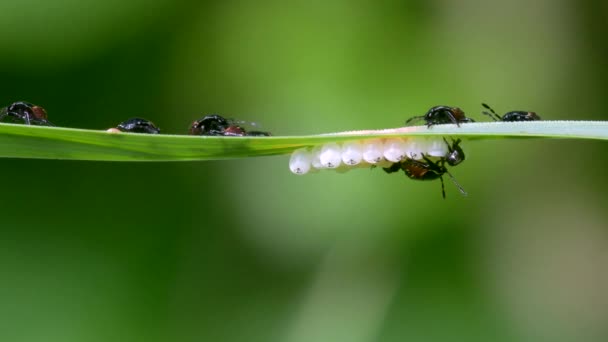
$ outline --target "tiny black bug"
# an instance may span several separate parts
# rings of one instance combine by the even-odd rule
[[[230,122],[219,115],[214,114],[212,115],[208,115],[200,119],[193,122],[190,127],[189,131],[190,135],[203,135],[220,136],[224,135],[225,130],[230,126]]]
[[[429,128],[434,125],[443,124],[447,124],[452,123],[458,126],[462,123],[474,122],[474,120],[465,116],[465,114],[463,110],[457,107],[441,106],[435,106],[428,110],[426,114],[422,116],[416,116],[411,118],[406,121],[406,125],[410,122],[414,120],[424,119],[426,123]]]
[[[6,107],[0,109],[0,122],[32,125],[49,126],[55,126],[50,122],[48,120],[48,116],[46,111],[43,107],[22,101],[15,102]]]
[[[122,132],[138,133],[155,134],[159,134],[160,130],[155,124],[148,120],[140,118],[131,118],[119,124],[116,128],[117,129]]]
[[[448,151],[445,156],[440,158],[436,162],[432,160],[425,154],[421,154],[423,161],[415,160],[411,158],[406,158],[399,162],[393,164],[387,168],[382,169],[389,174],[402,170],[410,179],[417,180],[434,180],[440,178],[442,190],[442,195],[445,200],[445,192],[443,179],[443,175],[447,174],[457,187],[463,196],[468,195],[447,169],[446,163],[451,166],[456,166],[465,160],[465,155],[460,145],[461,139],[453,140],[451,146],[444,137],[444,140],[448,147]]]
[[[491,117],[495,121],[513,122],[518,121],[536,121],[541,119],[535,112],[521,111],[511,111],[506,113],[501,117],[488,105],[482,102],[482,106],[491,112],[483,111],[482,113]]]
[[[228,119],[226,119],[219,115],[215,114],[212,115],[208,115],[198,120],[194,121],[190,127],[189,132],[190,135],[222,136],[270,136],[270,132],[253,131],[247,132],[246,129],[238,125],[236,121]]]

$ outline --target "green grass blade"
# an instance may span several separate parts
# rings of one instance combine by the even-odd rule
[[[598,121],[537,121],[533,122],[499,122],[467,123],[458,127],[454,125],[438,125],[428,129],[424,126],[415,126],[381,130],[355,131],[303,136],[243,137],[214,137],[179,135],[156,135],[121,133],[114,134],[101,131],[66,128],[0,124],[0,157],[13,158],[32,158],[78,160],[117,161],[168,161],[211,160],[285,154],[302,147],[322,144],[327,142],[377,138],[419,136],[457,136],[463,139],[483,139],[537,137],[551,138],[608,139],[608,122]]]

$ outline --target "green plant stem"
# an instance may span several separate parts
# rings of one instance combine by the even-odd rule
[[[428,128],[424,126],[415,126],[378,130],[351,131],[316,135],[259,137],[218,137],[214,136],[158,135],[123,133],[55,127],[47,127],[4,124],[0,124],[0,157],[11,158],[31,158],[77,160],[118,161],[168,161],[213,160],[287,154],[296,149],[330,142],[395,137],[456,136],[465,139],[530,138],[568,138],[608,140],[608,122],[600,121],[534,121],[532,122],[488,122],[462,124],[459,128],[455,125],[439,125]]]

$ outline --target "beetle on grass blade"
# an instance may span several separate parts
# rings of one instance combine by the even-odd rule
[[[160,130],[155,124],[148,120],[140,118],[132,118],[120,123],[116,128],[112,128],[107,131],[112,132],[117,132],[115,131],[134,133],[155,134],[159,134]]]
[[[482,103],[482,106],[491,112],[483,111],[481,113],[490,117],[495,121],[511,122],[524,121],[537,121],[542,119],[538,116],[535,112],[523,111],[512,111],[505,113],[502,117],[495,112],[488,104]]]
[[[412,121],[424,119],[428,128],[432,127],[434,125],[442,124],[446,124],[453,123],[460,127],[460,123],[465,123],[474,122],[474,120],[465,116],[465,114],[463,110],[457,107],[453,107],[447,106],[441,105],[443,106],[436,106],[429,109],[425,115],[421,116],[416,116],[411,118],[406,121],[406,125]]]
[[[46,126],[54,126],[48,119],[47,111],[42,107],[23,101],[19,101],[13,103],[6,107],[0,109],[0,122],[20,124]]]
[[[207,115],[200,119],[193,122],[190,127],[189,132],[190,135],[199,135],[220,136],[224,135],[225,130],[229,127],[230,123],[220,115],[213,114],[211,115]]]
[[[240,125],[244,122],[228,119],[227,119],[217,114],[210,114],[212,115],[207,115],[200,119],[193,122],[189,129],[189,134],[192,135],[215,136],[271,136],[271,133],[259,131],[248,131]]]

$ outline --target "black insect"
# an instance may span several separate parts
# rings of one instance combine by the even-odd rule
[[[412,121],[422,119],[424,119],[426,123],[429,128],[434,125],[443,124],[447,124],[452,123],[458,126],[462,123],[474,122],[474,120],[465,116],[465,114],[463,110],[457,107],[441,106],[435,106],[428,110],[426,114],[422,116],[416,116],[411,118],[406,121],[406,125]]]
[[[443,175],[446,174],[450,177],[463,196],[468,194],[460,185],[447,169],[446,163],[451,166],[456,166],[465,160],[465,154],[459,145],[461,141],[461,139],[453,140],[451,145],[444,139],[448,147],[448,153],[443,157],[436,161],[431,160],[427,155],[422,154],[422,161],[413,159],[414,155],[399,162],[393,164],[389,167],[384,169],[385,172],[392,173],[403,170],[407,177],[414,180],[434,180],[439,178],[441,182],[442,195],[445,200],[445,191],[443,179]]]
[[[214,114],[212,115],[208,115],[198,120],[194,121],[190,127],[189,132],[190,135],[221,136],[270,136],[272,133],[259,131],[248,131],[238,124],[242,123],[234,120],[226,119],[219,115]]]
[[[446,199],[443,179],[443,174],[447,174],[451,179],[464,197],[468,194],[465,191],[447,169],[444,162],[443,158],[437,162],[432,161],[425,155],[423,155],[423,161],[414,160],[409,158],[402,162],[401,168],[402,168],[407,176],[411,179],[424,181],[427,180],[434,180],[438,178],[441,180],[442,194],[443,198]]]
[[[225,131],[230,125],[229,121],[225,119],[219,115],[208,115],[200,119],[193,122],[190,127],[189,131],[190,135],[202,135],[219,136],[223,136]]]
[[[116,128],[117,129],[122,132],[138,133],[155,134],[159,134],[160,130],[155,124],[148,120],[140,118],[131,118],[119,124]]]
[[[0,109],[0,122],[20,124],[30,125],[51,126],[55,126],[50,122],[48,120],[48,116],[46,110],[42,107],[27,102],[19,101],[20,102],[15,102],[6,107]]]
[[[521,111],[512,111],[505,113],[502,117],[495,112],[488,104],[482,103],[482,106],[491,112],[483,111],[482,113],[491,117],[495,121],[511,122],[518,121],[536,121],[541,119],[535,112]]]

